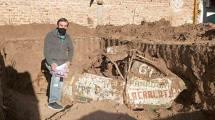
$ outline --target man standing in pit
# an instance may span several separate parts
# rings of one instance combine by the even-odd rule
[[[58,110],[63,109],[63,107],[64,106],[60,105],[61,94],[63,85],[63,80],[66,76],[67,77],[69,65],[73,55],[73,44],[70,37],[66,32],[69,25],[69,24],[68,20],[64,18],[60,18],[57,22],[57,28],[48,33],[45,38],[44,45],[44,50],[45,64],[52,76],[51,77],[50,90],[49,92],[48,107],[53,109]]]

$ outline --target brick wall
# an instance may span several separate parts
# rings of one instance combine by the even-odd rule
[[[193,0],[103,0],[103,5],[96,5],[97,0],[94,1],[90,8],[90,0],[0,0],[0,25],[11,24],[15,24],[15,25],[19,24],[38,23],[56,23],[57,19],[61,17],[66,17],[71,21],[85,26],[94,27],[99,24],[112,24],[116,25],[133,24],[140,24],[141,21],[155,21],[164,18],[171,21],[172,25],[180,25],[186,23],[192,23],[193,11]]]

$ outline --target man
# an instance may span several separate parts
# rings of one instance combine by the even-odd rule
[[[44,51],[45,61],[46,66],[49,70],[52,76],[51,79],[48,103],[48,107],[56,110],[63,109],[63,107],[59,104],[61,97],[61,93],[63,85],[63,79],[67,76],[68,68],[71,59],[73,55],[73,45],[69,35],[66,33],[67,27],[68,29],[69,24],[68,20],[64,18],[60,18],[57,22],[57,28],[53,30],[47,34],[44,43]]]

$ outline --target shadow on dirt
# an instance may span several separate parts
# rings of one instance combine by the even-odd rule
[[[154,119],[157,120],[214,120],[215,118],[214,112],[215,112],[215,111],[196,111],[197,112],[192,112],[188,113],[190,112],[185,113],[181,113],[176,115],[165,118],[159,119]]]
[[[29,72],[24,72],[20,73],[14,68],[13,64],[10,66],[6,66],[2,55],[0,55],[0,59],[1,77],[1,86],[3,97],[3,108],[5,120],[40,120],[40,116],[38,108],[38,101],[34,91],[32,83],[31,76]]]
[[[117,113],[119,114],[110,113],[102,111],[96,111],[88,115],[84,116],[80,119],[78,120],[136,120],[136,119],[132,117],[127,114]]]
[[[48,98],[49,99],[50,83],[51,83],[51,75],[48,69],[46,68],[45,63],[46,62],[44,58],[41,62],[41,70],[45,77],[48,84],[46,91],[46,95]]]

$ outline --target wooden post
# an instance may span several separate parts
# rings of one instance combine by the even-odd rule
[[[195,25],[197,23],[198,11],[198,4],[197,0],[194,0],[194,4],[193,17],[193,24]]]

